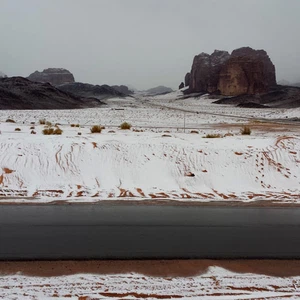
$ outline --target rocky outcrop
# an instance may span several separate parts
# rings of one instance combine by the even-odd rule
[[[254,107],[261,108],[265,107],[280,108],[295,108],[300,107],[300,87],[285,86],[277,85],[279,86],[271,87],[268,92],[261,94],[252,95],[246,94],[230,97],[224,97],[214,102],[214,103],[219,104],[224,104],[233,105],[241,107]]]
[[[276,86],[276,81],[275,68],[265,50],[255,50],[249,47],[243,47],[233,51],[231,55],[226,51],[222,51],[216,50],[210,55],[206,53],[201,53],[194,58],[190,76],[186,75],[185,79],[189,79],[189,86],[188,93],[218,93],[218,94],[234,96],[244,94],[254,94],[267,92],[271,87]]]
[[[234,96],[246,94],[250,95],[263,93],[268,91],[268,81],[265,75],[264,70],[264,65],[262,61],[254,58],[248,57],[231,57],[225,64],[221,69],[219,76],[218,89],[222,95],[230,96]]]
[[[55,86],[68,83],[72,83],[76,81],[75,80],[73,74],[69,71],[65,69],[61,68],[49,68],[42,71],[43,72],[36,71],[28,76],[27,78],[32,81],[39,82],[49,83]]]
[[[212,56],[206,53],[202,53],[194,57],[190,78],[189,88],[190,92],[206,92],[213,93],[217,91],[219,75],[220,70],[222,66],[230,57],[229,53],[227,51],[223,51],[215,50]]]
[[[132,95],[134,92],[130,90],[129,89],[127,86],[123,85],[112,85],[114,86],[110,86],[119,92],[126,95]]]
[[[245,57],[260,61],[263,63],[263,68],[264,76],[266,79],[267,84],[269,87],[276,86],[277,82],[276,81],[276,76],[275,67],[270,58],[265,50],[255,50],[249,47],[244,47],[236,49],[232,52],[231,57]]]
[[[84,83],[78,82],[74,82],[76,83],[71,83],[58,86],[57,88],[65,92],[68,92],[78,96],[85,97],[91,97],[96,98],[100,100],[106,99],[114,97],[124,97],[128,96],[107,85],[95,85]]]
[[[182,81],[180,85],[179,84],[179,89],[181,89],[185,87],[184,83]]]
[[[191,74],[189,71],[185,76],[184,83],[185,81],[185,87],[189,86],[190,82]]]
[[[79,97],[69,93],[64,92],[47,83],[34,82],[22,77],[13,77],[9,78],[4,78],[0,79],[0,109],[70,109],[92,107],[97,107],[104,103],[96,99]]]

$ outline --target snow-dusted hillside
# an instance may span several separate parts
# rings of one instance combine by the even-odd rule
[[[296,136],[284,137],[250,136],[233,135],[222,138],[208,139],[198,134],[184,133],[115,131],[107,129],[100,134],[89,134],[89,127],[75,129],[68,126],[61,126],[65,130],[62,136],[43,136],[40,132],[44,126],[39,125],[35,128],[38,134],[31,136],[29,126],[21,126],[21,132],[13,132],[14,124],[5,124],[0,139],[0,194],[6,201],[13,197],[40,197],[45,200],[59,199],[80,201],[89,200],[131,198],[138,199],[157,198],[203,200],[232,200],[277,199],[300,200],[300,139]],[[82,135],[78,136],[76,131],[81,131]]]

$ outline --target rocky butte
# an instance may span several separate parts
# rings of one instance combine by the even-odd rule
[[[43,72],[36,71],[28,76],[27,78],[32,81],[39,82],[49,83],[55,86],[56,86],[69,83],[74,83],[75,81],[73,74],[69,71],[65,69],[61,68],[49,68],[42,71]]]
[[[266,51],[262,50],[255,50],[249,47],[244,47],[235,50],[230,54],[226,51],[215,50],[212,54],[202,53],[196,56],[193,61],[191,72],[186,74],[185,79],[185,85],[189,86],[187,93],[196,93],[200,92],[209,93],[214,93],[228,96],[249,95],[259,94],[268,92],[270,88],[276,86],[275,66],[270,59]]]

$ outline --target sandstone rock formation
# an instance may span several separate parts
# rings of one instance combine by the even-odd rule
[[[264,75],[267,81],[267,83],[269,87],[276,86],[277,82],[276,81],[275,67],[271,60],[266,51],[262,50],[255,50],[249,47],[244,47],[236,49],[232,52],[231,57],[246,57],[251,58],[254,60],[258,60],[262,62],[263,63]]]
[[[268,88],[268,81],[265,75],[264,70],[264,65],[262,61],[251,57],[243,56],[245,57],[233,57],[228,60],[223,66],[219,74],[218,89],[222,95],[233,96],[248,94],[252,95],[267,92]]]
[[[185,87],[189,86],[190,82],[191,73],[189,71],[185,76],[184,83],[185,81]]]
[[[73,74],[69,71],[65,69],[61,68],[49,68],[42,71],[43,72],[36,71],[28,76],[27,78],[32,81],[39,82],[46,82],[51,84],[55,86],[68,83],[72,83],[76,81],[75,80]]]
[[[180,86],[179,84],[179,89],[185,88],[183,87],[185,86],[183,82],[181,82]]]
[[[190,82],[189,86],[191,92],[206,92],[213,93],[217,91],[218,82],[220,69],[224,63],[228,60],[230,56],[227,51],[223,51],[215,50],[212,56],[206,53],[202,53],[199,55],[195,56],[192,67],[190,78]]]
[[[102,102],[94,98],[87,98],[79,97],[69,93],[64,92],[47,83],[34,82],[22,77],[13,77],[9,78],[0,78],[0,109],[70,109],[92,107],[97,107],[103,104]]]
[[[255,50],[249,47],[243,47],[233,51],[231,55],[226,51],[222,51],[216,50],[210,55],[206,53],[201,53],[194,58],[190,75],[186,75],[185,80],[189,79],[189,88],[188,93],[193,93],[197,92],[206,93],[218,93],[218,94],[234,96],[244,94],[257,94],[267,92],[272,86],[276,86],[276,81],[275,68],[265,50]]]

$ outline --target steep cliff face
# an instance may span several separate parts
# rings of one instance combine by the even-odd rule
[[[262,93],[267,92],[268,88],[268,81],[265,75],[264,70],[264,63],[260,60],[247,57],[232,57],[222,66],[219,77],[218,85],[218,89],[222,95],[233,96],[241,95],[246,94],[258,94]]]
[[[190,84],[189,84],[191,92],[206,92],[213,93],[217,91],[219,73],[222,66],[229,58],[230,56],[227,51],[223,51],[215,50],[212,56],[206,53],[202,53],[199,55],[195,56],[193,63],[191,72],[190,77]]]
[[[201,53],[194,58],[190,75],[186,74],[185,81],[188,79],[189,90],[187,91],[190,93],[198,92],[213,93],[219,93],[223,95],[234,95],[263,93],[269,90],[270,87],[276,86],[276,82],[275,67],[271,61],[266,51],[262,50],[255,50],[249,47],[243,47],[233,51],[231,55],[226,51],[222,51],[216,50],[210,55],[206,53]]]
[[[276,78],[276,74],[275,67],[270,58],[265,50],[255,50],[249,47],[243,47],[237,49],[232,52],[231,57],[246,57],[258,60],[262,62],[263,64],[263,69],[264,75],[267,81],[268,86],[270,87],[275,86],[277,85]]]
[[[55,86],[62,85],[60,84],[74,83],[75,81],[73,74],[69,71],[65,69],[61,68],[49,68],[42,71],[43,72],[36,71],[28,76],[27,78],[32,81],[49,83]]]

